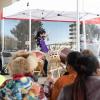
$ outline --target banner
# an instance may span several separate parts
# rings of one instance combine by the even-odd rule
[[[88,24],[100,24],[100,18],[92,18],[94,19],[86,20],[85,23]]]

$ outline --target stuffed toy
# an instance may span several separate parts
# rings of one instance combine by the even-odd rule
[[[58,68],[60,64],[60,60],[59,51],[56,50],[54,51],[49,52],[48,57],[49,66],[53,68]]]
[[[43,68],[44,64],[45,54],[43,52],[36,50],[35,50],[31,52],[32,55],[36,55],[36,56],[38,60],[38,64],[36,68],[34,69],[34,73],[39,75],[40,73],[40,75],[44,74],[44,72]]]

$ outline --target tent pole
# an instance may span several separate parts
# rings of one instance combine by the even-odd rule
[[[76,46],[77,44],[76,49],[76,50],[80,51],[80,26],[79,13],[79,0],[77,0],[77,22],[76,35]]]
[[[4,19],[2,19],[1,24],[1,32],[2,30],[1,35],[2,47],[1,57],[2,61],[2,65],[4,65],[4,60],[3,56],[4,48]]]
[[[29,12],[29,51],[31,51],[31,9]]]
[[[87,47],[86,42],[86,36],[85,25],[85,21],[83,17],[83,31],[84,43],[84,49],[88,48]]]
[[[86,49],[87,48],[86,41],[86,33],[85,20],[85,15],[83,18],[83,22],[82,20],[83,24],[83,40],[84,38],[83,43],[83,47],[84,45],[83,49]],[[82,3],[82,9],[84,14],[85,14],[84,7],[84,5],[85,1],[83,0]]]

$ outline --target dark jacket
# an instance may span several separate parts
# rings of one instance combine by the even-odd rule
[[[87,100],[100,100],[100,76],[93,76],[89,77],[89,78],[86,82],[87,94],[86,92],[87,96]],[[69,86],[65,86],[64,89],[63,87],[59,95],[58,100],[71,100],[72,92],[73,84]]]

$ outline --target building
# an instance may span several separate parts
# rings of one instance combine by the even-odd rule
[[[76,45],[76,22],[75,22],[69,25],[69,38],[70,44],[73,49],[75,49]]]

